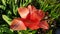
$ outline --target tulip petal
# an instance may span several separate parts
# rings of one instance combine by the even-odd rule
[[[10,28],[14,30],[26,30],[27,29],[23,22],[20,18],[17,18],[12,20]]]
[[[39,25],[38,27],[39,23],[37,21],[25,20],[24,23],[29,29],[34,30],[39,29]]]
[[[21,17],[22,18],[26,18],[29,13],[29,10],[27,8],[21,7],[19,9],[18,7],[18,12]]]
[[[38,13],[37,13],[40,18],[38,19],[42,20],[44,17],[45,16],[45,12],[42,10],[38,10]]]
[[[37,9],[33,6],[29,5],[28,8],[30,13],[29,14],[27,18],[28,19],[33,20],[37,20],[37,16],[38,18],[36,11],[37,13]]]
[[[45,15],[45,14],[42,10],[38,10],[33,6],[29,5],[28,7],[29,11],[29,16],[28,14],[27,19],[33,20],[33,21],[37,20],[38,21],[42,20]]]
[[[27,27],[30,28],[31,30],[35,30],[39,29],[38,23],[32,23]]]
[[[28,8],[30,12],[31,14],[33,11],[37,11],[37,10],[34,6],[28,5],[27,9]]]
[[[49,26],[46,20],[42,21],[41,21],[39,25],[41,29],[42,28],[45,29],[49,29]]]

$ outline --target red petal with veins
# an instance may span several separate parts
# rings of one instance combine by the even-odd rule
[[[39,29],[39,25],[38,27],[39,23],[38,22],[34,22],[32,23],[27,27],[30,28],[31,30],[35,30]]]
[[[20,7],[19,9],[18,7],[18,12],[21,17],[22,18],[26,18],[29,13],[29,10],[28,9],[24,7]]]
[[[42,21],[41,21],[39,25],[41,29],[42,28],[45,29],[49,29],[49,26],[46,20]]]
[[[36,21],[26,20],[25,19],[24,23],[29,29],[34,30],[39,29],[39,22]]]
[[[28,7],[29,11],[29,16],[28,14],[27,19],[33,20],[33,21],[37,20],[38,21],[42,20],[45,15],[45,14],[42,10],[38,10],[33,6],[29,5]]]
[[[42,10],[38,10],[38,13],[37,13],[39,17],[40,21],[41,20],[44,18],[45,14],[46,13]]]
[[[23,19],[17,18],[15,19],[13,19],[11,23],[10,28],[14,30],[26,30],[27,29],[22,20]]]
[[[31,13],[37,11],[37,10],[34,6],[28,5],[27,9],[28,8],[30,12]]]

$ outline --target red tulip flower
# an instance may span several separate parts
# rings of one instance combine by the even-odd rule
[[[27,28],[27,27],[32,30],[35,30],[40,28],[47,29],[49,28],[49,26],[46,20],[43,20],[44,16],[45,16],[45,12],[43,12],[43,10],[36,9],[34,6],[29,5],[28,7],[22,7],[18,8],[18,12],[21,17],[22,18],[17,18],[12,20],[11,25],[11,29],[16,30],[26,30]]]

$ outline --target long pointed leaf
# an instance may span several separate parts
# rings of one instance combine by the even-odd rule
[[[10,23],[12,19],[11,19],[7,16],[6,15],[2,15],[2,18],[10,25],[12,23]]]

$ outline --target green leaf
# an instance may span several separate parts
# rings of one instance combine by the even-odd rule
[[[44,3],[44,2],[40,0],[41,9],[43,9]]]
[[[6,0],[6,3],[10,5],[13,3],[11,1],[13,0]]]
[[[17,15],[17,11],[18,7],[17,5],[13,5],[13,11],[14,15]]]
[[[10,10],[6,10],[9,11],[7,13],[9,16],[13,14],[12,13]]]
[[[17,0],[15,0],[15,5],[17,2]]]
[[[53,5],[49,6],[47,6],[44,11],[46,11],[53,8],[55,6]]]
[[[43,8],[44,12],[48,6],[48,4]]]
[[[0,5],[0,8],[4,10],[7,8],[3,5]]]
[[[7,27],[5,26],[7,25],[0,25],[0,33],[3,34],[1,33],[6,34],[13,34],[13,32]],[[6,33],[3,33],[4,32]]]
[[[0,32],[0,34],[3,34],[3,32]]]
[[[54,30],[50,30],[49,34],[52,34],[52,31]]]
[[[24,7],[28,5],[28,4],[32,2],[32,0],[20,0],[20,7]]]
[[[33,33],[31,34],[34,34],[38,31],[35,30],[31,32]]]
[[[55,12],[56,10],[60,5],[60,4],[58,4],[53,8],[55,9],[51,10],[51,14]]]
[[[4,6],[5,5],[6,7],[6,0],[1,0]]]
[[[10,25],[12,23],[10,23],[12,19],[11,19],[7,16],[6,15],[2,15],[2,18]]]
[[[51,13],[51,17],[54,18],[58,18],[59,15],[57,13],[53,13],[52,15]]]
[[[50,30],[45,34],[52,34],[52,30],[53,32],[52,28],[51,30]]]
[[[23,5],[23,6],[27,6],[28,4],[32,2],[32,0],[24,0],[26,1]]]
[[[22,32],[18,32],[18,34],[22,34]]]

